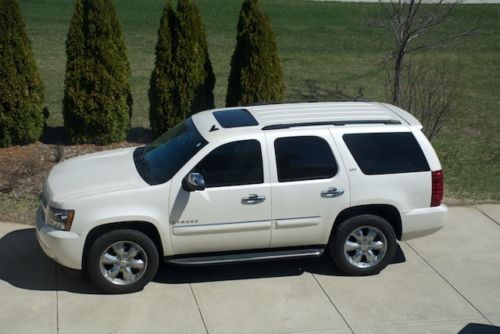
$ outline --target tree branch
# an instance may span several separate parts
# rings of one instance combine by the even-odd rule
[[[478,29],[476,28],[471,29],[471,30],[461,33],[450,36],[447,37],[433,43],[428,44],[424,44],[410,49],[405,50],[406,54],[414,52],[420,50],[429,49],[433,49],[442,47],[446,47],[443,44],[452,40],[467,36],[471,34]]]

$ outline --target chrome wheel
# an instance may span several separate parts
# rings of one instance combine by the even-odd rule
[[[139,280],[143,276],[147,269],[148,265],[148,258],[143,248],[136,243],[129,241],[120,241],[114,243],[106,249],[101,255],[99,265],[101,273],[106,280],[116,285],[129,285]]]
[[[363,226],[356,229],[351,233],[349,235],[345,241],[344,246],[344,254],[348,262],[358,268],[369,268],[374,266],[381,262],[387,251],[387,238],[380,230],[372,226]]]

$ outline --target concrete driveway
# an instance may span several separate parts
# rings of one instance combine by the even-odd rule
[[[191,268],[162,265],[156,278],[142,292],[128,295],[102,295],[77,273],[60,267],[44,256],[37,244],[33,228],[21,225],[0,223],[0,333],[281,333],[500,333],[500,285],[500,205],[482,205],[474,207],[451,207],[447,226],[437,234],[424,238],[401,243],[395,262],[378,275],[370,277],[346,277],[339,275],[327,259]]]

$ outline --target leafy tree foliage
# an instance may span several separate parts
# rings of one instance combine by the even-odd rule
[[[155,67],[151,76],[149,96],[150,100],[150,124],[155,136],[159,135],[191,114],[214,107],[213,89],[215,84],[215,78],[208,51],[205,31],[198,8],[191,0],[179,0],[175,12],[169,2],[165,8],[160,23],[156,48],[156,56]]]
[[[103,145],[118,141],[125,140],[130,124],[132,100],[128,81],[130,70],[120,24],[111,0],[76,0],[75,11],[71,21],[66,44],[67,60],[66,64],[65,91],[63,105],[64,124],[71,141],[75,143],[93,143]]]
[[[42,134],[44,125],[43,100],[43,86],[33,55],[19,6],[15,0],[0,0],[0,147],[5,147],[17,144],[24,144],[36,141]]]
[[[259,7],[257,0],[245,0],[242,5],[237,28],[237,40],[236,47],[231,60],[231,64],[226,101],[227,106],[247,105],[258,102],[278,102],[283,100],[285,87],[283,81],[283,74],[275,37],[268,17]]]

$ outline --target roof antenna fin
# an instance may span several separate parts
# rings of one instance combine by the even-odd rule
[[[217,125],[212,125],[212,126],[209,131],[210,132],[216,131],[220,129],[215,126]]]

